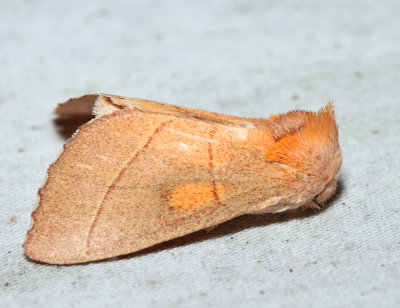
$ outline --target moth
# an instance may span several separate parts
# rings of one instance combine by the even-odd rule
[[[57,106],[56,113],[65,116],[87,115],[93,113],[95,118],[79,128],[66,144],[60,156],[49,168],[44,186],[39,189],[37,209],[32,213],[32,224],[23,246],[28,257],[37,261],[54,264],[80,263],[104,259],[134,252],[156,244],[200,230],[212,227],[238,216],[246,214],[278,213],[301,207],[317,208],[331,198],[336,189],[342,158],[332,102],[317,112],[294,111],[265,118],[242,118],[151,101],[105,94],[95,94],[72,99]]]

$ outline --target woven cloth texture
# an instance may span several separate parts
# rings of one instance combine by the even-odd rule
[[[395,0],[281,1],[247,0],[221,1],[104,1],[1,0],[0,5],[0,141],[0,307],[108,307],[112,306],[159,307],[400,307],[400,302],[400,157],[400,17],[400,2]],[[128,256],[83,265],[53,266],[31,262],[25,257],[22,246],[37,199],[37,190],[43,183],[48,166],[55,160],[72,131],[72,127],[59,122],[52,113],[56,104],[74,96],[99,92],[143,98],[246,117],[263,117],[299,108],[316,111],[330,100],[334,101],[344,160],[338,194],[323,211],[280,215],[244,216],[223,224],[209,233],[201,231]]]

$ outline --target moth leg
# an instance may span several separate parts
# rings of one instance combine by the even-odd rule
[[[259,215],[271,213],[271,209],[267,207],[268,208],[263,208],[263,209],[252,212],[249,214]]]
[[[209,233],[214,230],[217,226],[218,225],[215,225],[213,226],[202,229],[207,233]]]
[[[322,205],[318,203],[314,200],[312,200],[300,207],[301,210],[305,210],[312,209],[316,212],[317,212],[321,211],[322,207]]]

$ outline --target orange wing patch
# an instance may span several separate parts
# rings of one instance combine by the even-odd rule
[[[204,206],[211,203],[215,202],[219,204],[221,199],[225,198],[227,194],[226,188],[223,184],[217,183],[190,183],[179,186],[173,190],[168,192],[167,198],[170,206],[180,212],[188,212]]]

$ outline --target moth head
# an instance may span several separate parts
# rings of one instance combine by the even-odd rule
[[[338,140],[338,129],[335,121],[334,114],[333,105],[329,102],[328,105],[317,113],[315,117],[311,119],[310,123],[305,125],[303,133],[305,138],[310,140],[313,145],[313,151],[308,150],[309,158],[308,170],[312,170],[315,175],[311,188],[315,189],[316,193],[313,199],[317,204],[324,204],[335,194],[339,177],[341,165],[342,165],[342,154]]]
[[[270,118],[271,122],[271,132],[275,139],[276,143],[267,149],[266,156],[268,161],[278,162],[286,166],[293,176],[292,181],[289,185],[296,187],[296,194],[300,195],[305,202],[312,200],[318,203],[323,204],[332,197],[336,190],[340,169],[342,162],[342,155],[338,140],[338,131],[334,116],[333,104],[329,102],[326,106],[317,112],[296,111]]]
[[[320,191],[316,194],[312,200],[318,204],[321,205],[325,204],[328,200],[332,198],[336,191],[339,178],[340,171],[340,167],[342,163],[342,157],[341,152],[338,152],[336,157],[332,158],[332,162],[328,166],[327,170],[323,171],[322,177],[322,182],[320,186]]]

